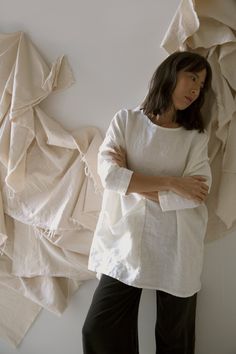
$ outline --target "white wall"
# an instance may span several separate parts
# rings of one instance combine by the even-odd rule
[[[179,2],[178,0],[118,0],[69,0],[65,1],[51,0],[38,1],[26,0],[17,1],[10,0],[1,2],[0,23],[0,31],[6,33],[22,30],[28,34],[44,56],[50,62],[63,53],[67,54],[76,78],[76,84],[66,91],[52,94],[43,105],[46,112],[62,123],[65,128],[73,129],[83,125],[96,125],[105,130],[114,113],[122,107],[133,107],[139,104],[145,93],[151,75],[158,64],[167,54],[158,47]],[[236,234],[231,234],[225,238],[206,246],[203,279],[203,288],[199,295],[197,318],[197,343],[196,354],[236,354],[236,283],[234,271],[236,264]],[[61,319],[44,310],[29,331],[19,348],[14,349],[0,340],[0,354],[66,354],[82,354],[81,339],[81,329],[97,280],[85,283],[72,300]],[[154,292],[144,291],[140,311],[140,354],[154,354],[154,329],[155,313]]]

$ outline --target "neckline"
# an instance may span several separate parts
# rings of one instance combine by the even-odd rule
[[[180,126],[175,128],[170,128],[161,126],[152,122],[146,114],[144,114],[143,109],[142,111],[139,107],[139,111],[145,119],[146,119],[150,126],[152,126],[154,128],[162,130],[171,131],[177,131],[182,129],[184,127]]]

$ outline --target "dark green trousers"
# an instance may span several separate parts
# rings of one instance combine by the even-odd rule
[[[84,354],[138,354],[138,310],[142,289],[129,286],[119,281],[103,274],[96,290],[82,330],[83,338],[83,348]],[[156,291],[157,307],[157,317],[155,330],[156,342],[156,354],[194,354],[195,336],[195,324],[196,304],[197,294],[187,298],[177,297],[158,290]]]

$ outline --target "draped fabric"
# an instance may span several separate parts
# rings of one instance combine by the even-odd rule
[[[36,318],[40,311],[41,307],[36,304],[20,294],[8,288],[1,284],[0,289],[0,318],[1,338],[5,340],[16,347],[21,341],[23,336],[25,335],[30,326]],[[17,325],[14,323],[17,322]]]
[[[222,237],[232,230],[236,228],[236,200],[235,196],[236,186],[236,142],[235,138],[236,134],[236,74],[235,70],[236,54],[236,22],[235,18],[236,8],[236,4],[235,0],[222,1],[218,0],[182,0],[173,18],[161,44],[169,53],[179,50],[187,50],[199,53],[207,58],[211,66],[213,73],[212,89],[207,98],[203,111],[210,137],[209,146],[209,155],[213,178],[212,188],[207,203],[209,214],[209,218],[206,241],[210,241]]]
[[[70,133],[40,108],[40,103],[54,91],[67,88],[74,82],[73,75],[66,57],[60,57],[49,66],[34,45],[24,33],[19,32],[11,34],[0,34],[0,211],[0,246],[2,255],[0,259],[0,319],[8,314],[7,326],[0,320],[0,337],[7,339],[14,345],[18,344],[36,317],[42,307],[58,315],[63,312],[70,298],[84,280],[95,278],[94,274],[87,269],[88,255],[100,208],[103,189],[96,171],[98,149],[103,139],[97,127],[83,127]],[[14,305],[15,300],[23,306]],[[13,314],[17,311],[17,319]]]

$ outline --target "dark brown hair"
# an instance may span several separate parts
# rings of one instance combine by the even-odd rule
[[[204,124],[200,110],[204,102],[205,93],[209,88],[211,84],[212,72],[209,64],[205,58],[198,54],[186,51],[181,52],[176,52],[167,57],[159,66],[154,73],[151,80],[148,93],[144,101],[141,106],[141,108],[145,114],[150,117],[150,115],[160,115],[169,109],[172,104],[172,95],[177,83],[177,73],[181,70],[197,73],[206,68],[206,77],[203,89],[202,88],[198,97],[190,106],[183,110],[177,110],[175,121],[188,130],[198,129],[200,133],[204,131]]]

